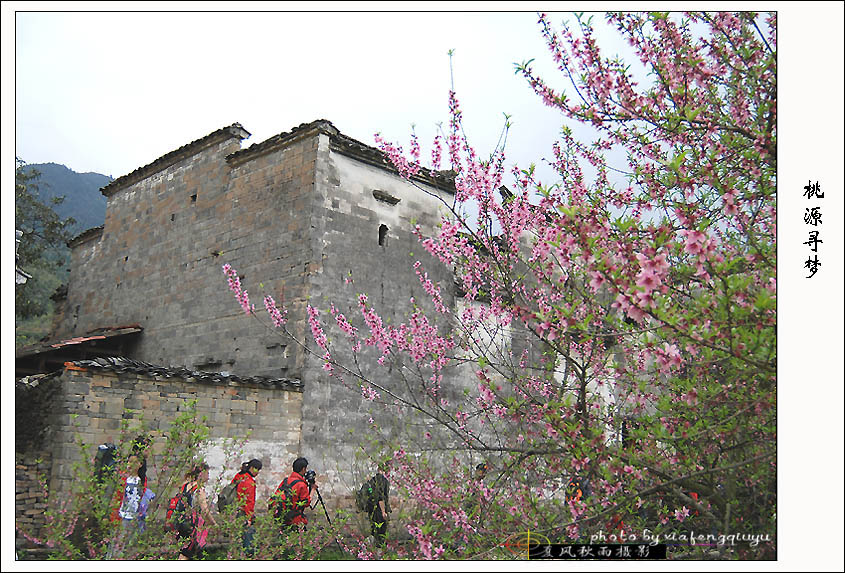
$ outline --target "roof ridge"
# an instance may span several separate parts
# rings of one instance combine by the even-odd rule
[[[238,165],[256,157],[263,155],[288,144],[306,135],[312,131],[321,131],[329,135],[340,134],[340,131],[333,125],[331,121],[324,119],[318,119],[305,123],[301,123],[289,131],[280,133],[272,136],[261,142],[254,143],[250,146],[234,152],[226,156],[226,161],[232,165]]]
[[[387,155],[379,149],[358,140],[341,132],[331,121],[324,119],[318,119],[307,123],[302,123],[288,131],[277,134],[261,142],[255,143],[246,148],[234,152],[226,156],[226,161],[231,165],[236,166],[276,150],[293,142],[313,131],[321,131],[329,136],[335,150],[345,153],[377,167],[398,173],[398,169],[394,166]],[[420,171],[411,178],[439,188],[454,194],[454,173],[446,170],[435,171],[420,165]]]
[[[152,162],[114,180],[99,190],[104,196],[109,197],[127,185],[134,183],[162,170],[177,162],[179,158],[189,152],[195,152],[211,145],[218,140],[224,140],[234,137],[240,140],[247,138],[251,135],[241,124],[236,122],[228,126],[220,128],[209,134],[184,145],[156,159]]]

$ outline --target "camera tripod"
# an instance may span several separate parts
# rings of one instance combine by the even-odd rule
[[[332,523],[327,510],[326,506],[322,497],[318,486],[314,483],[314,489],[317,494],[317,501],[312,508],[316,507],[317,503],[321,504],[324,510],[329,526],[331,527]],[[335,535],[334,539],[338,547],[342,553],[346,552],[344,548],[340,543]]]
[[[316,491],[318,499],[317,502],[321,504],[324,510],[329,525],[331,525],[331,522],[326,506],[320,493],[319,487],[315,483],[314,488],[315,492]],[[316,502],[313,507],[316,507]]]

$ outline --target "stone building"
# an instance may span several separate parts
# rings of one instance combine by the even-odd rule
[[[51,485],[69,479],[72,459],[70,417],[87,425],[78,431],[92,445],[116,439],[117,425],[126,410],[140,409],[163,432],[182,402],[194,397],[209,416],[213,441],[207,455],[213,466],[220,461],[222,440],[252,432],[240,462],[255,456],[265,460],[260,498],[289,472],[294,457],[304,454],[319,473],[327,503],[349,496],[369,467],[355,465],[355,455],[368,430],[368,404],[358,392],[327,375],[310,339],[305,306],[310,303],[326,315],[330,304],[350,316],[357,314],[358,293],[366,293],[371,303],[389,320],[405,319],[412,297],[423,306],[428,299],[412,266],[419,259],[433,280],[452,285],[452,271],[427,256],[413,232],[433,233],[443,207],[454,200],[454,183],[446,174],[423,171],[409,182],[398,174],[381,152],[341,134],[329,121],[317,120],[242,149],[247,132],[239,123],[219,129],[115,180],[101,190],[108,199],[105,223],[71,240],[72,260],[68,288],[57,296],[57,316],[50,342],[16,353],[18,375],[58,372],[37,392],[50,402],[52,440],[32,440],[21,449],[49,449]],[[236,269],[259,310],[263,293],[289,308],[288,329],[305,347],[245,314],[229,291],[221,268],[225,262]],[[33,400],[21,400],[16,410],[24,416]],[[443,302],[454,305],[454,294],[446,288]]]
[[[70,242],[72,258],[68,284],[55,295],[57,314],[50,340],[16,352],[16,511],[17,522],[36,528],[45,504],[35,474],[47,475],[51,493],[62,490],[73,478],[72,466],[81,457],[76,441],[92,445],[119,440],[121,423],[143,416],[154,436],[152,475],[155,481],[163,436],[191,401],[208,421],[209,437],[204,455],[211,466],[211,493],[232,476],[241,462],[256,457],[265,463],[258,481],[259,510],[300,454],[308,458],[330,510],[351,503],[353,493],[375,465],[365,454],[372,434],[398,439],[411,452],[436,445],[426,441],[437,425],[394,408],[379,409],[377,426],[371,422],[375,406],[363,396],[355,377],[371,379],[388,389],[405,387],[410,372],[424,379],[417,365],[396,356],[381,366],[378,353],[365,346],[344,380],[328,373],[311,333],[306,305],[318,309],[325,324],[334,320],[328,309],[343,313],[363,332],[358,296],[363,293],[388,324],[406,322],[415,305],[433,311],[415,265],[441,287],[442,303],[460,317],[468,307],[484,306],[484,302],[464,300],[454,282],[454,271],[427,254],[418,237],[434,235],[442,215],[455,201],[454,181],[447,173],[422,170],[409,180],[401,176],[380,151],[341,134],[329,121],[317,120],[243,149],[240,142],[250,135],[239,123],[221,128],[111,182],[101,190],[108,200],[104,226],[85,231]],[[464,349],[455,348],[453,365],[444,373],[437,397],[453,403],[478,395],[475,358],[482,354],[514,369],[532,368],[561,382],[545,346],[523,326],[488,323],[474,333],[459,332],[446,315],[436,328],[463,337]],[[228,289],[224,263],[236,269],[258,312],[249,317]],[[272,328],[260,302],[266,293],[288,309],[286,334]],[[351,357],[349,342],[341,335],[331,340],[336,356]],[[246,440],[235,454],[228,449],[232,440]],[[451,458],[457,455],[452,443],[440,442]],[[465,451],[467,468],[479,461]]]

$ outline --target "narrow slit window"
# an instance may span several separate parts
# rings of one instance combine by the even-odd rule
[[[388,227],[383,224],[379,226],[378,242],[379,246],[386,247],[388,242]]]

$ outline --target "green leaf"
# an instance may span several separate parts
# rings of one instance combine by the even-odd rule
[[[688,109],[685,109],[685,115],[687,119],[687,120],[691,122],[695,120],[698,115],[699,115],[702,109],[701,107],[700,107],[693,110]]]
[[[759,310],[769,310],[775,307],[775,301],[767,289],[762,289],[758,294],[755,300],[755,308]]]
[[[576,209],[567,207],[563,205],[560,205],[556,208],[561,212],[569,217],[574,218],[576,211]]]

